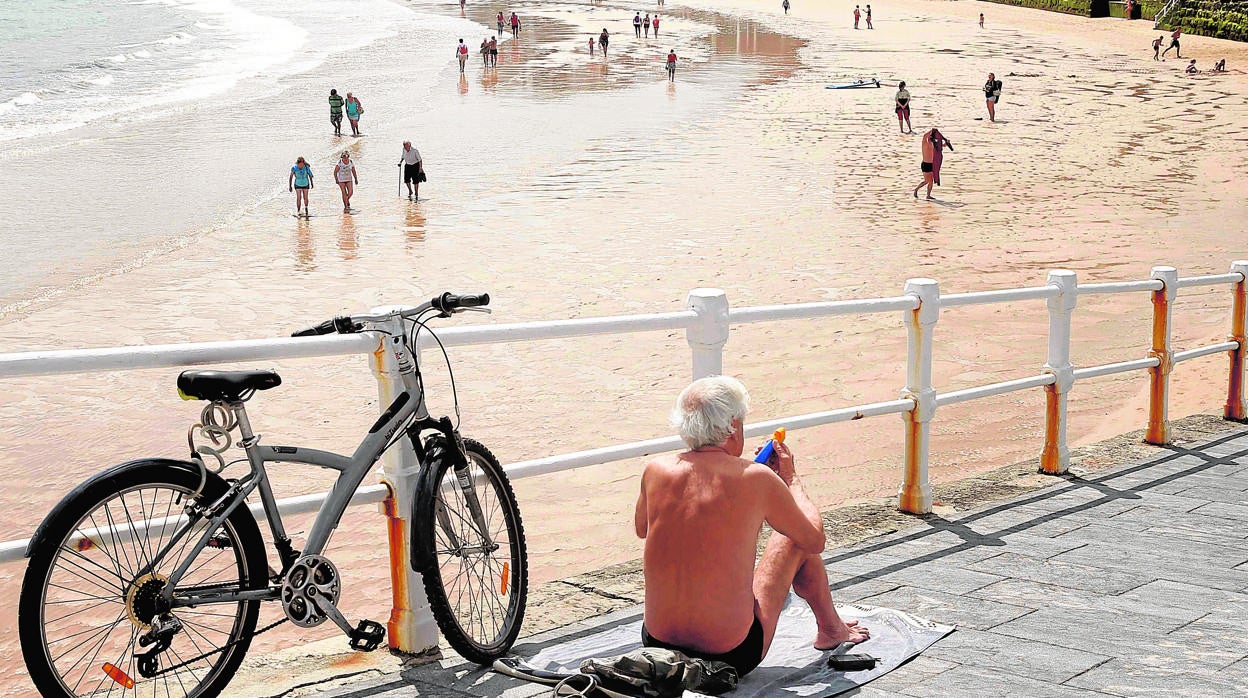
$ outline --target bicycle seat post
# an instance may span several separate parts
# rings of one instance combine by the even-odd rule
[[[258,438],[253,431],[246,413],[244,401],[231,402],[223,404],[234,416],[237,422],[241,439],[240,444],[245,448],[252,446]]]

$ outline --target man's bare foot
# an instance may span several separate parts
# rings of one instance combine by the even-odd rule
[[[918,189],[915,189],[913,193],[914,198],[918,199]]]
[[[926,200],[934,200],[932,196],[931,195],[927,195],[926,198]]]
[[[820,630],[817,635],[814,644],[815,649],[822,651],[830,650],[845,642],[849,642],[857,644],[864,642],[869,639],[870,635],[869,629],[864,626],[859,625],[857,621],[850,621],[840,625],[839,629],[827,632]]]

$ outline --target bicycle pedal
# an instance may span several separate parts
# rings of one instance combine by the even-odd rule
[[[377,622],[365,619],[360,621],[357,626],[350,634],[349,648],[357,651],[370,652],[378,648],[385,638],[385,627]]]

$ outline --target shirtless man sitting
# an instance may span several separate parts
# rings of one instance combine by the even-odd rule
[[[826,543],[819,511],[805,493],[795,471],[793,455],[785,445],[778,443],[771,463],[760,464],[741,458],[745,443],[743,423],[748,407],[748,394],[739,380],[718,376],[697,380],[680,393],[671,418],[690,450],[657,458],[645,465],[635,516],[636,533],[644,540],[645,605],[642,638],[644,646],[672,648],[692,657],[728,662],[743,675],[757,667],[769,649],[790,587],[811,606],[819,628],[813,646],[824,651],[844,642],[863,642],[870,632],[855,621],[843,622],[834,607],[821,553]],[[764,521],[775,529],[755,569],[758,538]]]

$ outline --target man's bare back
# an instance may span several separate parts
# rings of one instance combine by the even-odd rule
[[[753,591],[754,566],[758,537],[768,510],[767,496],[784,485],[770,468],[717,450],[687,452],[659,458],[646,465],[642,481],[643,492],[638,511],[638,534],[646,538],[644,564],[646,579],[645,621],[649,633],[662,640],[714,653],[725,652],[740,644],[753,624],[756,604]]]

